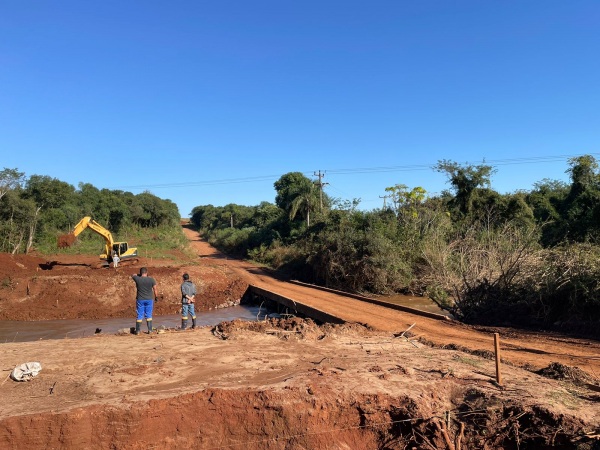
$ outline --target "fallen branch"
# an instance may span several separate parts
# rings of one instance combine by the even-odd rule
[[[408,338],[408,337],[404,335],[413,328],[416,324],[417,323],[413,323],[410,327],[401,333],[399,334],[394,334],[394,337],[399,338],[403,338],[408,342],[414,346],[415,348],[419,348],[414,342],[409,339]]]
[[[400,334],[394,334],[395,337],[400,338],[404,337],[405,333],[406,333],[412,329],[416,324],[417,323],[413,323],[411,326]]]
[[[433,422],[437,429],[442,435],[447,446],[448,450],[456,450],[455,446],[452,442],[449,436],[446,428],[443,422],[439,421],[439,419],[435,419]]]
[[[461,442],[464,435],[465,425],[463,422],[459,422],[459,424],[460,428],[459,433],[456,437],[456,450],[461,450],[461,446],[462,444]]]
[[[224,334],[219,331],[215,329],[212,333],[213,333],[213,335],[223,340],[226,340],[227,338]]]

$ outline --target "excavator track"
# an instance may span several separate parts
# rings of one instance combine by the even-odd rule
[[[130,266],[135,265],[139,263],[139,259],[137,258],[130,258],[122,260],[118,263],[118,267],[125,266]]]
[[[117,268],[126,267],[135,265],[139,263],[139,259],[137,258],[129,258],[124,260],[120,260]],[[98,269],[109,268],[113,268],[112,264],[107,261],[100,261],[94,268]]]

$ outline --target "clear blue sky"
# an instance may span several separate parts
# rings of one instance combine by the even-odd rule
[[[544,178],[567,180],[567,156],[600,153],[600,1],[490,1],[376,0],[372,1],[282,0],[91,1],[73,0],[57,1],[1,0],[0,9],[0,168],[16,168],[28,175],[47,175],[77,186],[80,182],[138,193],[146,190],[175,202],[185,218],[196,205],[257,204],[275,199],[274,181],[287,172],[325,172],[326,193],[342,199],[360,198],[362,209],[380,208],[386,187],[401,184],[421,186],[434,195],[449,187],[444,176],[428,168],[442,159],[477,164],[485,161],[498,167],[491,186],[502,193],[528,188]]]

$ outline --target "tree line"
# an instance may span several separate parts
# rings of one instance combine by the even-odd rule
[[[440,160],[434,169],[448,177],[449,189],[436,196],[429,196],[425,189],[398,184],[385,189],[386,204],[383,208],[367,211],[359,209],[360,199],[345,200],[333,198],[323,191],[323,184],[296,171],[285,174],[274,183],[275,200],[257,205],[196,206],[192,211],[191,220],[215,246],[229,253],[253,259],[298,279],[348,291],[369,294],[407,293],[428,296],[462,320],[475,323],[529,325],[589,330],[599,335],[600,309],[600,177],[598,163],[591,155],[569,159],[567,169],[571,182],[543,179],[530,190],[501,195],[491,188],[491,179],[495,169],[487,165],[461,165],[449,160]],[[115,233],[138,229],[179,226],[180,217],[176,204],[147,192],[138,195],[118,190],[98,189],[89,183],[80,183],[77,187],[48,176],[35,175],[27,177],[16,169],[0,170],[0,252],[27,253],[34,249],[48,252],[56,249],[56,236],[69,231],[83,216],[90,216]]]
[[[0,251],[12,253],[28,253],[36,247],[49,252],[56,248],[56,238],[58,234],[69,232],[80,219],[86,216],[90,216],[114,233],[135,227],[142,228],[155,228],[163,226],[178,226],[181,218],[177,206],[169,200],[163,200],[148,192],[135,195],[131,193],[118,190],[99,189],[88,183],[80,183],[77,188],[70,184],[49,176],[33,175],[28,177],[17,169],[4,168],[0,173]]]
[[[462,165],[449,160],[440,160],[434,169],[447,177],[450,189],[432,197],[421,187],[412,188],[400,183],[385,189],[386,207],[366,211],[359,209],[360,201],[335,199],[323,192],[323,185],[297,172],[287,173],[274,183],[275,201],[252,206],[232,204],[220,207],[205,205],[193,208],[191,219],[212,244],[227,252],[252,259],[302,280],[352,292],[378,294],[405,293],[428,296],[462,321],[494,325],[505,324],[551,328],[558,327],[599,334],[600,310],[600,176],[596,159],[588,154],[567,160],[570,182],[542,179],[531,190],[502,194],[492,189],[490,180],[496,170],[490,165]]]

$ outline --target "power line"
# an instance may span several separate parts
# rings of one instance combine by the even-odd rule
[[[227,179],[199,181],[173,183],[151,184],[137,185],[117,186],[112,189],[143,189],[152,187],[153,188],[163,188],[199,186],[226,184],[231,184],[252,182],[274,180],[280,179],[281,175],[262,175],[264,176],[248,177]]]
[[[277,175],[267,175],[226,179],[219,179],[199,181],[190,181],[184,182],[118,186],[110,189],[144,189],[173,188],[216,185],[246,183],[269,181],[275,181],[279,179],[282,174]],[[544,156],[515,158],[511,158],[492,160],[486,160],[475,162],[465,162],[464,165],[477,165],[481,164],[493,166],[535,164],[563,161],[572,158],[588,155],[600,155],[600,153],[585,153],[587,154]],[[417,171],[428,170],[434,170],[436,164],[425,164],[403,165],[371,167],[338,169],[327,169],[328,174],[346,175],[376,173]],[[300,172],[307,176],[311,176],[315,172]]]
[[[533,157],[513,158],[502,159],[473,162],[466,162],[465,165],[476,165],[481,164],[494,166],[501,165],[530,164],[534,163],[557,162],[584,155],[566,155],[544,156]],[[375,173],[382,172],[405,171],[428,170],[433,170],[437,164],[402,165],[398,166],[389,166],[366,168],[344,169],[328,169],[326,172],[338,174],[361,173]],[[585,153],[588,155],[600,155],[600,153]]]

